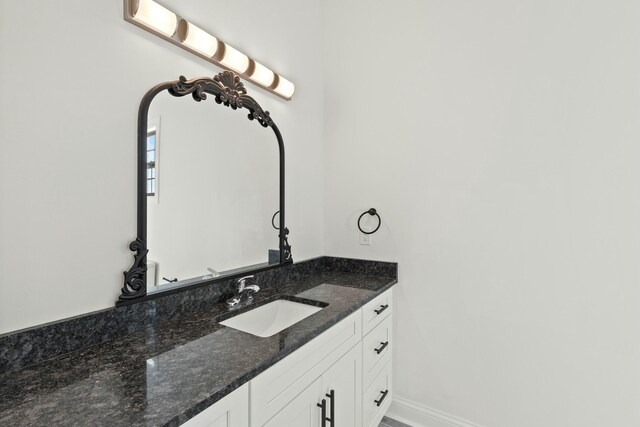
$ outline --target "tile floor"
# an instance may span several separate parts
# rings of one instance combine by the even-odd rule
[[[411,427],[406,424],[396,421],[387,417],[384,417],[379,425],[379,427]]]

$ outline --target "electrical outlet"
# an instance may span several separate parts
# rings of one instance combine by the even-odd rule
[[[365,245],[369,246],[371,245],[372,235],[370,234],[360,233],[360,242],[359,240],[360,245]],[[362,228],[365,232],[369,232],[371,231],[371,227],[362,227]]]

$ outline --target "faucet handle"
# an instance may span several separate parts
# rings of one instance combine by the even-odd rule
[[[250,275],[241,278],[237,280],[238,286],[238,291],[241,292],[243,291],[247,280],[250,279],[254,278],[254,275]]]

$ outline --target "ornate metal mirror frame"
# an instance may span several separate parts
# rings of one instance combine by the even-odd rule
[[[194,100],[199,102],[207,99],[207,94],[213,95],[216,103],[229,107],[235,110],[244,108],[249,111],[248,117],[251,121],[255,120],[263,127],[272,129],[277,139],[279,150],[279,251],[280,258],[279,263],[251,270],[243,270],[239,275],[261,271],[292,263],[291,247],[288,242],[289,231],[285,226],[285,158],[284,145],[281,133],[267,111],[263,110],[256,100],[249,96],[240,78],[230,71],[224,71],[211,78],[200,78],[189,80],[182,76],[178,80],[162,83],[154,87],[145,94],[139,107],[138,116],[137,147],[138,151],[137,198],[137,238],[128,246],[134,253],[134,262],[131,268],[124,273],[124,283],[116,305],[130,303],[147,296],[146,270],[147,242],[147,193],[146,189],[147,173],[147,144],[148,110],[153,99],[160,93],[166,90],[173,96],[182,97],[191,94]],[[235,276],[231,275],[184,286],[171,291],[178,291],[223,280],[227,280]],[[169,291],[154,293],[153,296],[166,295]]]

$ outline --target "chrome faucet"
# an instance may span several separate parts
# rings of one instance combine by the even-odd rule
[[[229,307],[233,307],[241,303],[248,302],[252,301],[253,297],[252,294],[258,292],[260,289],[260,287],[256,285],[246,285],[246,281],[255,277],[251,275],[238,279],[237,284],[237,294],[233,297],[227,300],[227,304]]]

